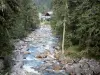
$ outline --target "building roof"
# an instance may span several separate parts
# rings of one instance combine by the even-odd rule
[[[50,16],[50,14],[48,12],[44,15],[46,16]]]

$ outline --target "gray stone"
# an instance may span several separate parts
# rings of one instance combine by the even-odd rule
[[[100,73],[100,66],[99,62],[93,59],[92,59],[87,63],[90,65],[90,69],[94,71],[95,75],[96,74]]]
[[[74,69],[74,72],[75,70],[76,75],[80,75],[84,72],[83,71],[81,67],[81,64],[75,64],[73,65]]]
[[[86,63],[90,60],[88,59],[82,58],[79,62],[80,63]]]
[[[66,72],[70,73],[74,72],[74,67],[67,64],[66,63],[65,68]]]
[[[93,75],[93,71],[90,69],[86,69],[84,70],[85,74],[86,75]]]

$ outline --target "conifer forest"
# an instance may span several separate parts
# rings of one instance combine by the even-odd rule
[[[0,75],[100,75],[100,0],[0,0]]]

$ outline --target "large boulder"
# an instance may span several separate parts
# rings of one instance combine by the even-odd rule
[[[94,59],[90,59],[82,58],[79,62],[75,63],[77,62],[70,63],[72,64],[68,63],[65,65],[64,64],[64,68],[66,71],[67,72],[71,74],[71,73],[75,73],[77,75],[99,75],[100,73],[100,63]]]

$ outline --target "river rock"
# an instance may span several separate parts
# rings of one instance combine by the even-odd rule
[[[21,69],[20,69],[16,70],[16,71],[11,73],[10,75],[27,75],[25,71]]]
[[[81,75],[83,72],[81,65],[82,64],[74,64],[73,67],[74,67],[74,71],[76,74],[77,75]]]
[[[42,58],[42,61],[45,63],[41,66],[39,66],[39,70],[37,71],[41,71],[40,72],[45,70],[46,71],[48,70],[52,72],[49,73],[45,75],[67,75],[62,73],[63,71],[60,73],[61,70],[65,69],[66,72],[69,72],[69,74],[74,75],[95,75],[99,73],[100,73],[100,65],[96,60],[92,59],[88,59],[84,58],[76,60],[74,60],[70,58],[67,57],[67,58],[63,60],[61,56],[61,51],[56,51],[60,49],[55,46],[54,49],[55,47],[55,52],[54,54],[56,55],[54,55],[49,52],[49,50],[47,50],[47,53],[46,51],[42,53],[39,53],[37,56],[35,55],[37,58]],[[22,57],[24,57],[19,55],[23,55],[23,50],[24,51],[27,51],[27,46],[29,47],[33,46],[33,43],[35,47],[40,46],[42,46],[37,44],[44,43],[46,43],[41,45],[43,45],[44,48],[46,44],[48,46],[44,49],[45,50],[46,48],[49,49],[49,45],[45,42],[48,41],[43,39],[46,38],[44,39],[48,38],[49,39],[48,37],[50,36],[51,37],[49,33],[48,34],[45,32],[49,31],[44,29],[46,27],[42,27],[43,30],[44,28],[43,33],[43,35],[41,29],[39,31],[33,32],[23,41],[20,40],[18,43],[16,43],[15,47],[18,52],[17,51],[14,53],[15,57],[14,58],[15,64],[12,69],[12,74],[9,75],[41,75],[35,71],[29,72],[33,69],[34,71],[34,67],[30,69],[27,68],[27,72],[25,72],[22,68],[23,64],[22,61]],[[28,52],[24,53],[26,54]],[[22,52],[20,52],[21,50]],[[62,67],[63,65],[63,69]],[[17,60],[19,61],[16,61]],[[54,73],[55,72],[57,73]],[[93,74],[94,73],[96,74]]]
[[[26,75],[41,75],[39,74],[34,73],[30,72],[32,73],[26,73]]]
[[[75,72],[74,71],[74,67],[67,64],[64,66],[65,71],[69,73]]]
[[[30,52],[28,51],[23,51],[24,56],[26,54],[30,54]]]
[[[100,73],[100,63],[97,61],[93,59],[90,59],[82,58],[79,62],[75,63],[77,62],[73,63],[69,64],[71,63],[67,63],[64,67],[64,69],[67,71],[65,72],[74,73],[77,75],[82,75],[80,74],[85,75],[95,75],[93,74],[99,75]]]
[[[53,70],[57,70],[55,71],[60,70],[62,69],[61,65],[57,62],[53,63],[52,67],[53,65]]]
[[[89,59],[83,58],[78,62],[81,63],[86,63],[90,60]]]
[[[97,61],[93,59],[92,59],[88,62],[87,62],[90,66],[91,70],[93,70],[95,74],[96,74],[100,73],[100,62]]]

